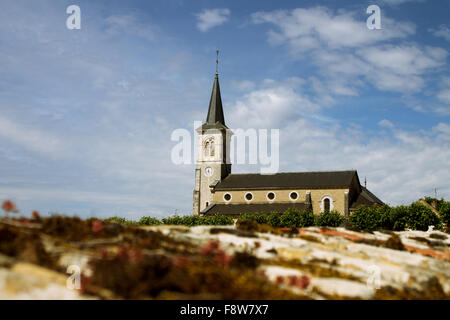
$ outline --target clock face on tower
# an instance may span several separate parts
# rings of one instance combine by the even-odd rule
[[[213,169],[211,167],[207,167],[205,170],[205,175],[209,177],[212,176],[213,172]]]

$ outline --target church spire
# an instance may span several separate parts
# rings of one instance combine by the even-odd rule
[[[214,124],[218,122],[223,125],[225,125],[224,115],[223,111],[219,82],[218,77],[218,73],[216,73],[210,101],[208,113],[206,123],[209,124]]]
[[[216,72],[212,92],[208,112],[206,123],[212,125],[218,123],[225,125],[224,115],[223,111],[220,91],[220,87],[218,77],[218,56],[219,50],[216,51],[217,56],[216,63]]]

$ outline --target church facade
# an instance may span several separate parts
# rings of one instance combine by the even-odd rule
[[[197,129],[200,149],[195,171],[195,185],[193,195],[193,215],[204,215],[221,214],[234,216],[247,213],[270,213],[275,212],[282,213],[289,208],[294,208],[301,211],[310,210],[317,214],[326,211],[337,211],[345,216],[361,205],[383,205],[382,201],[361,184],[356,170],[338,171],[292,172],[269,174],[232,174],[229,153],[230,143],[232,132],[225,124],[218,75],[216,71],[206,122]]]

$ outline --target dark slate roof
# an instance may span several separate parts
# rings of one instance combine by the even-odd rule
[[[350,209],[355,209],[360,206],[363,205],[367,206],[371,206],[375,204],[381,205],[385,204],[382,201],[366,188],[362,186],[361,187],[362,191],[361,192],[358,196],[356,200],[351,205]]]
[[[274,212],[278,213],[282,213],[288,209],[293,208],[303,211],[311,209],[311,205],[304,203],[279,203],[265,204],[212,204],[202,211],[201,213],[207,215],[219,214],[236,216],[242,214],[256,213],[267,214]]]
[[[216,73],[213,86],[207,117],[206,124],[213,125],[217,123],[221,124],[225,126],[225,123],[223,110],[221,97],[220,88],[218,77],[218,73]]]
[[[346,188],[350,187],[354,178],[357,174],[355,170],[351,170],[347,171],[336,171],[306,172],[278,173],[273,175],[253,174],[230,174],[216,186],[215,190],[218,191],[232,190],[269,189],[283,189],[287,188],[292,189],[321,189],[342,188]]]

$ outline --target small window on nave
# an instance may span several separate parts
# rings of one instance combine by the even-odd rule
[[[333,199],[329,196],[324,196],[321,200],[321,212],[329,212],[333,210]]]
[[[324,206],[323,204],[324,210],[324,212],[330,212],[330,199],[328,198],[326,198],[322,201],[324,201]]]

